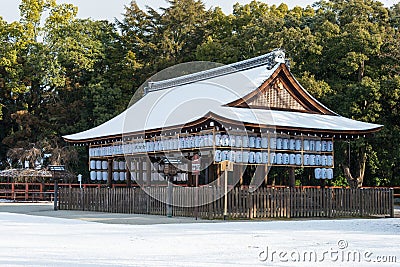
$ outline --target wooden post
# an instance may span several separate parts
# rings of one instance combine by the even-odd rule
[[[149,186],[151,186],[151,181],[152,171],[152,167],[151,162],[149,158],[150,157],[146,157],[146,184]]]
[[[192,172],[192,160],[188,160],[188,173],[187,171],[188,177],[188,186],[194,186],[195,184],[196,183],[192,180],[194,180],[194,176]]]
[[[128,163],[127,161],[126,168],[126,172],[127,186],[129,189],[132,185],[131,174],[129,167],[128,169]],[[130,160],[129,163],[130,165]]]
[[[394,203],[395,205],[394,198],[394,189],[392,188],[389,189],[389,193],[390,209],[390,217],[393,218],[395,217],[394,212]]]
[[[209,171],[210,166],[207,166],[205,170],[205,180],[204,184],[207,185],[209,182],[210,169]],[[208,162],[207,158],[205,162]]]
[[[295,186],[295,169],[294,167],[290,167],[289,170],[289,187],[294,188]]]
[[[138,174],[138,180],[140,185],[143,185],[143,176],[144,178],[143,169],[143,163],[141,159],[138,159],[138,166],[139,164],[138,169],[137,167],[139,173]]]
[[[264,172],[265,174],[264,179],[264,183],[266,187],[268,184],[268,180],[269,168],[268,164],[265,164],[264,167]]]
[[[112,187],[113,165],[113,160],[114,159],[110,158],[108,160],[108,170],[107,168],[108,176],[107,181],[107,185],[110,189]]]

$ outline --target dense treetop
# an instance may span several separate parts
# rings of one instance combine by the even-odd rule
[[[219,7],[207,10],[201,1],[189,0],[169,0],[169,6],[158,11],[150,8],[142,11],[133,0],[126,8],[123,20],[114,23],[76,18],[77,8],[70,4],[57,4],[55,0],[21,0],[19,21],[7,22],[0,17],[0,152],[1,169],[8,167],[7,154],[8,149],[36,147],[48,152],[65,146],[60,136],[91,128],[113,117],[125,109],[133,93],[146,79],[162,69],[179,63],[197,60],[230,63],[266,53],[276,48],[284,48],[291,61],[291,70],[307,90],[325,104],[344,116],[356,119],[385,125],[384,129],[373,138],[360,140],[352,143],[353,166],[361,149],[366,156],[366,185],[400,184],[400,3],[387,9],[380,1],[368,0],[343,0],[319,1],[305,8],[295,7],[290,10],[285,3],[278,6],[255,1],[245,5],[235,4],[233,14],[224,14]],[[336,157],[336,176],[342,176],[341,166],[346,160],[342,153],[347,144],[338,143]],[[86,168],[84,163],[79,166],[71,166],[75,171]]]

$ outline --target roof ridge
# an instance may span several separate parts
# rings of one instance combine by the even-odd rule
[[[148,82],[148,87],[145,88],[144,94],[151,92],[162,90],[173,87],[182,85],[213,78],[233,73],[253,68],[264,65],[266,65],[268,70],[272,69],[276,64],[281,63],[286,63],[289,67],[288,61],[286,60],[284,51],[280,49],[275,49],[270,53],[238,62],[211,69],[190,74],[170,79],[154,82]]]

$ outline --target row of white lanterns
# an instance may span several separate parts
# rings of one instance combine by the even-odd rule
[[[215,162],[219,162],[227,160],[238,163],[264,164],[293,165],[318,166],[333,166],[333,155],[325,155],[305,154],[303,155],[299,153],[296,154],[292,153],[279,153],[257,152],[225,150],[216,150],[214,157]]]
[[[93,170],[107,170],[108,168],[108,161],[103,160],[91,160],[90,163],[90,169]],[[125,170],[126,168],[126,162],[124,161],[113,161],[113,170]]]
[[[216,134],[215,137],[215,144],[219,147],[255,148],[299,151],[304,150],[304,151],[329,152],[333,151],[333,141],[307,139],[303,140],[299,138],[291,138],[261,137],[241,135],[233,136]],[[168,151],[182,149],[208,147],[213,146],[214,142],[213,134],[208,135],[200,135],[177,138],[168,138],[157,141],[147,141],[143,140],[136,142],[110,146],[96,147],[89,148],[89,155],[90,157],[119,155],[149,152]]]
[[[108,172],[106,171],[91,171],[90,173],[90,177],[91,181],[107,181],[108,179]],[[112,179],[115,181],[125,181],[126,179],[126,172],[113,172],[112,175]],[[165,181],[165,177],[161,174],[154,172],[152,172],[151,177],[151,181]],[[174,177],[174,181],[187,181],[189,176],[185,173],[179,173]],[[132,181],[136,181],[136,174],[132,171],[131,176]],[[146,181],[146,177],[143,177],[143,180]]]
[[[329,179],[329,180],[333,179],[333,169],[327,168],[317,168],[314,170],[315,178],[318,179]]]

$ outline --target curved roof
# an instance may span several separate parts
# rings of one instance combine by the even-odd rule
[[[155,129],[178,126],[197,121],[206,117],[212,117],[245,123],[272,126],[283,129],[294,129],[304,131],[314,131],[361,134],[379,130],[383,126],[353,120],[339,116],[311,96],[297,81],[290,73],[282,58],[282,51],[274,51],[268,54],[252,59],[232,64],[214,69],[155,83],[151,83],[145,96],[122,113],[110,120],[94,128],[78,133],[64,136],[65,141],[78,143],[118,136],[128,133],[140,132]],[[294,85],[293,89],[307,105],[314,107],[318,112],[309,113],[286,110],[255,109],[231,106],[229,103],[241,102],[254,92],[272,82],[278,75],[286,75],[288,81]]]

